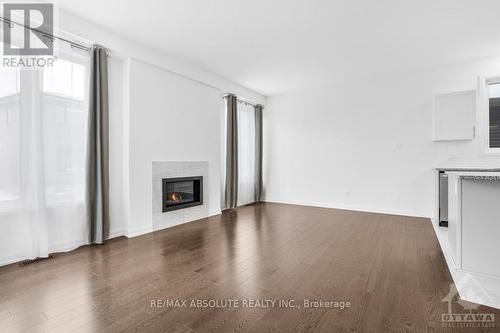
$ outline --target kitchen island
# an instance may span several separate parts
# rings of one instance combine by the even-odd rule
[[[473,171],[469,169],[439,170],[446,173],[448,177],[448,228],[439,227],[435,220],[433,224],[455,284],[462,299],[469,301],[494,307],[500,308],[500,170],[496,169]]]

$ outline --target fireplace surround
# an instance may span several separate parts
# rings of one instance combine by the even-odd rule
[[[203,176],[198,176],[194,177],[162,178],[162,212],[166,212],[201,205],[203,205]]]
[[[210,216],[209,212],[209,208],[211,200],[210,188],[209,161],[152,161],[152,223],[154,231],[160,230],[181,224],[201,219]],[[199,177],[201,176],[203,180],[202,185],[204,190],[199,192],[203,194],[203,204],[182,209],[164,211],[165,206],[163,192],[163,179],[183,177]]]

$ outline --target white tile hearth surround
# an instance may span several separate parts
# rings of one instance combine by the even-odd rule
[[[165,161],[152,161],[153,190],[152,199],[153,207],[153,230],[160,230],[180,224],[208,217],[209,215],[209,206],[208,173],[209,167],[207,161],[194,162],[186,161],[175,161],[171,162]],[[203,176],[203,205],[162,213],[162,178],[188,177],[192,176]]]

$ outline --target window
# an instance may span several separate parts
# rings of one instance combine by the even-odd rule
[[[237,113],[238,125],[238,206],[245,205],[255,202],[254,201],[255,169],[255,110],[254,106],[240,101],[238,101]]]
[[[489,148],[500,148],[500,82],[492,82],[488,84],[489,100],[489,113],[488,136]]]
[[[63,202],[84,202],[87,108],[86,102],[88,73],[88,55],[68,54],[61,54],[52,67],[28,70],[21,69],[0,68],[0,203],[4,202],[6,207],[11,207],[10,203],[20,201],[25,202],[35,188],[43,187],[45,200],[48,205]]]
[[[53,67],[44,67],[43,72],[43,85],[42,89],[43,107],[43,135],[45,150],[45,176],[47,200],[51,202],[74,200],[83,201],[85,169],[86,135],[87,114],[84,99],[86,94],[85,83],[85,65],[58,58]]]
[[[253,203],[260,199],[260,178],[261,172],[259,164],[259,147],[261,143],[261,126],[259,126],[261,119],[257,114],[257,107],[252,104],[238,99],[235,110],[228,110],[228,107],[233,107],[233,102],[230,103],[225,99],[223,130],[224,135],[223,142],[222,187],[221,196],[223,204],[222,209],[231,208],[227,205],[243,206]],[[226,166],[228,162],[233,166],[236,161],[237,202],[226,202]],[[234,140],[234,138],[228,139],[228,135],[227,125],[232,126],[232,124],[228,124],[228,116],[229,112],[236,113],[237,122],[236,123],[237,128],[230,130],[233,134],[235,129],[237,133],[237,153],[231,156],[237,160],[228,160],[227,151],[228,140]],[[234,97],[226,96],[225,98],[236,98]]]
[[[19,174],[20,164],[20,73],[18,69],[2,68],[0,70],[0,162],[0,201],[8,201],[20,199],[20,178]]]
[[[81,64],[62,59],[59,59],[55,62],[53,67],[45,67],[43,70],[43,92],[45,93],[63,97],[74,100],[83,101],[85,93],[85,68],[83,64]]]
[[[0,244],[0,251],[5,248],[16,259],[45,257],[51,252],[65,251],[88,242],[88,231],[85,194],[88,97],[89,65],[91,59],[88,52],[72,47],[67,43],[54,40],[57,55],[52,67],[8,68],[0,67],[0,225],[3,238],[10,241]]]

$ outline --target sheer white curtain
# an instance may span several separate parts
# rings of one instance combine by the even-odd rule
[[[89,53],[60,45],[58,57],[53,67],[31,70],[0,68],[0,264],[27,258],[46,257],[48,253],[73,249],[88,242],[88,230],[85,217],[85,160],[87,136],[87,88],[89,61]]]
[[[242,102],[238,102],[237,112],[238,126],[238,206],[249,204],[254,202],[255,184],[255,110],[254,106]]]

